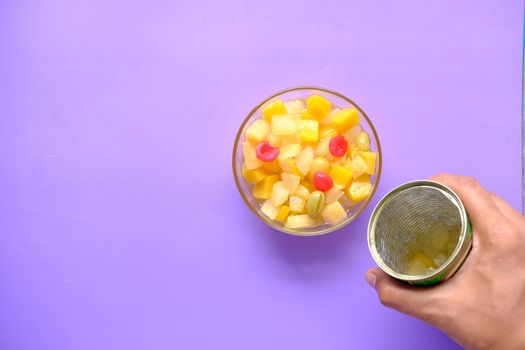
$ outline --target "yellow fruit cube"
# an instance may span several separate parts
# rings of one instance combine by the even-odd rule
[[[300,153],[302,148],[300,144],[286,144],[280,148],[278,158],[281,159],[291,158],[296,156]]]
[[[244,158],[244,163],[246,167],[248,170],[252,170],[258,168],[262,165],[262,161],[259,160],[256,155],[256,151],[254,146],[249,142],[245,140],[242,145],[243,154]]]
[[[307,174],[310,170],[314,157],[314,153],[312,148],[308,146],[309,147],[306,147],[299,153],[295,159],[296,161],[296,165],[298,169],[303,176]]]
[[[346,193],[348,197],[352,202],[357,203],[363,200],[368,197],[372,190],[372,185],[370,181],[370,177],[365,174],[353,180],[350,184],[346,189]]]
[[[316,118],[319,119],[326,117],[329,113],[331,109],[331,104],[330,100],[326,99],[326,98],[319,95],[312,95],[307,98],[307,108],[308,112]]]
[[[368,169],[368,165],[366,161],[359,155],[358,155],[353,158],[353,159],[351,163],[351,168],[353,173],[353,177],[355,178],[359,177],[363,174],[365,174]]]
[[[338,200],[334,202],[325,206],[321,213],[322,216],[325,221],[331,224],[336,224],[340,222],[347,217],[347,215],[346,211]]]
[[[359,124],[359,116],[357,111],[355,108],[349,109],[351,108],[344,108],[339,111],[333,115],[332,119],[332,123],[333,127],[339,131],[340,133],[344,133],[348,130]]]
[[[271,162],[261,162],[261,164],[260,169],[264,169],[268,174],[275,174],[281,171],[281,169],[277,160],[275,160]]]
[[[246,130],[246,139],[254,144],[257,144],[264,140],[268,135],[270,131],[270,126],[267,121],[260,119],[256,119]]]
[[[242,168],[242,174],[245,180],[249,183],[256,183],[264,179],[264,178],[268,176],[268,174],[265,170],[261,168],[252,170],[248,170],[244,165]]]
[[[301,115],[304,109],[305,109],[304,102],[301,100],[290,100],[292,101],[288,101],[284,102],[287,114],[296,115]]]
[[[252,194],[254,198],[263,199],[269,199],[272,192],[273,185],[277,182],[279,181],[279,179],[278,175],[271,175],[266,177],[262,180],[258,182],[257,182],[252,191]]]
[[[359,155],[365,162],[367,165],[367,169],[366,167],[365,173],[369,175],[374,175],[377,156],[377,153],[373,152],[360,152]]]
[[[307,111],[304,111],[301,115],[302,119],[307,120],[316,120],[316,118],[306,110]]]
[[[274,135],[274,134],[270,132],[267,137],[268,141],[272,147],[280,147],[282,142],[282,136]]]
[[[309,227],[315,225],[315,221],[305,214],[301,215],[292,215],[288,216],[286,223],[286,227],[289,228],[293,229]]]
[[[290,214],[290,209],[288,206],[284,205],[280,207],[278,212],[275,218],[275,220],[280,222],[284,222],[288,216],[289,212]]]
[[[284,172],[281,174],[281,178],[286,187],[290,190],[290,193],[294,193],[297,189],[300,183],[300,177],[296,175],[289,173]]]
[[[278,136],[281,135],[292,135],[298,132],[299,123],[300,119],[287,115],[273,115],[271,125],[271,130],[273,134]]]
[[[335,186],[341,188],[346,188],[352,179],[352,171],[348,169],[341,166],[333,166],[331,170],[330,171],[330,175],[332,178]]]
[[[319,133],[318,131],[319,125],[318,121],[312,120],[303,120],[302,123],[302,128],[300,134],[301,138],[301,142],[314,143],[318,142],[319,137]]]
[[[272,122],[272,119],[273,115],[279,115],[286,114],[286,109],[284,103],[279,99],[274,101],[265,107],[264,108],[262,112],[263,119],[270,123]]]

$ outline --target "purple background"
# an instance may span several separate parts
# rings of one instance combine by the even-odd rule
[[[521,79],[523,11],[522,1],[293,1],[131,1],[83,0],[19,1],[3,0],[0,5],[0,343],[1,349],[421,349],[458,348],[448,337],[421,322],[381,306],[362,276],[373,263],[366,246],[366,225],[373,206],[393,185],[445,171],[477,176],[483,184],[521,210]],[[383,176],[376,197],[358,220],[338,232],[323,237],[297,238],[270,230],[247,209],[234,185],[230,162],[233,141],[239,124],[255,104],[280,89],[305,84],[327,87],[354,99],[370,116],[378,129],[384,152]]]

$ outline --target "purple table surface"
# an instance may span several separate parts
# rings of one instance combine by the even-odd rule
[[[298,1],[294,2],[198,1],[51,0],[47,2],[6,0],[0,3],[0,349],[421,349],[459,348],[449,337],[419,321],[382,307],[362,276],[373,264],[366,244],[366,226],[373,206],[389,189],[402,182],[444,172],[473,175],[521,211],[521,93],[523,6],[522,1]],[[233,142],[239,124],[255,104],[279,89],[306,84],[331,88],[353,98],[370,116],[377,127],[384,152],[383,177],[373,202],[355,222],[332,235],[310,238],[288,236],[265,227],[245,206],[234,185],[230,162]]]

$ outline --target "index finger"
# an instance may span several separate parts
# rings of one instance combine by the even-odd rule
[[[499,209],[489,193],[481,185],[475,178],[471,177],[447,174],[439,174],[430,178],[430,179],[441,183],[451,188],[459,197],[463,203],[474,228],[476,229],[476,233],[479,234],[481,242],[490,238],[490,234],[493,229],[499,225],[505,224],[508,220]]]

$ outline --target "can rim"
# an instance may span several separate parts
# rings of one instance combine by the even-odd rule
[[[433,279],[439,276],[448,269],[460,254],[466,239],[468,228],[468,217],[463,204],[459,197],[450,187],[438,182],[430,180],[416,180],[404,183],[392,189],[384,196],[380,200],[374,209],[370,218],[368,226],[368,243],[370,252],[374,260],[381,269],[392,277],[409,282],[416,282],[426,280]],[[459,240],[453,252],[444,263],[430,274],[414,276],[398,273],[385,264],[377,251],[375,243],[375,226],[378,217],[387,202],[395,195],[401,191],[411,187],[427,186],[436,188],[442,190],[445,195],[447,195],[458,208],[460,213],[462,224]]]

